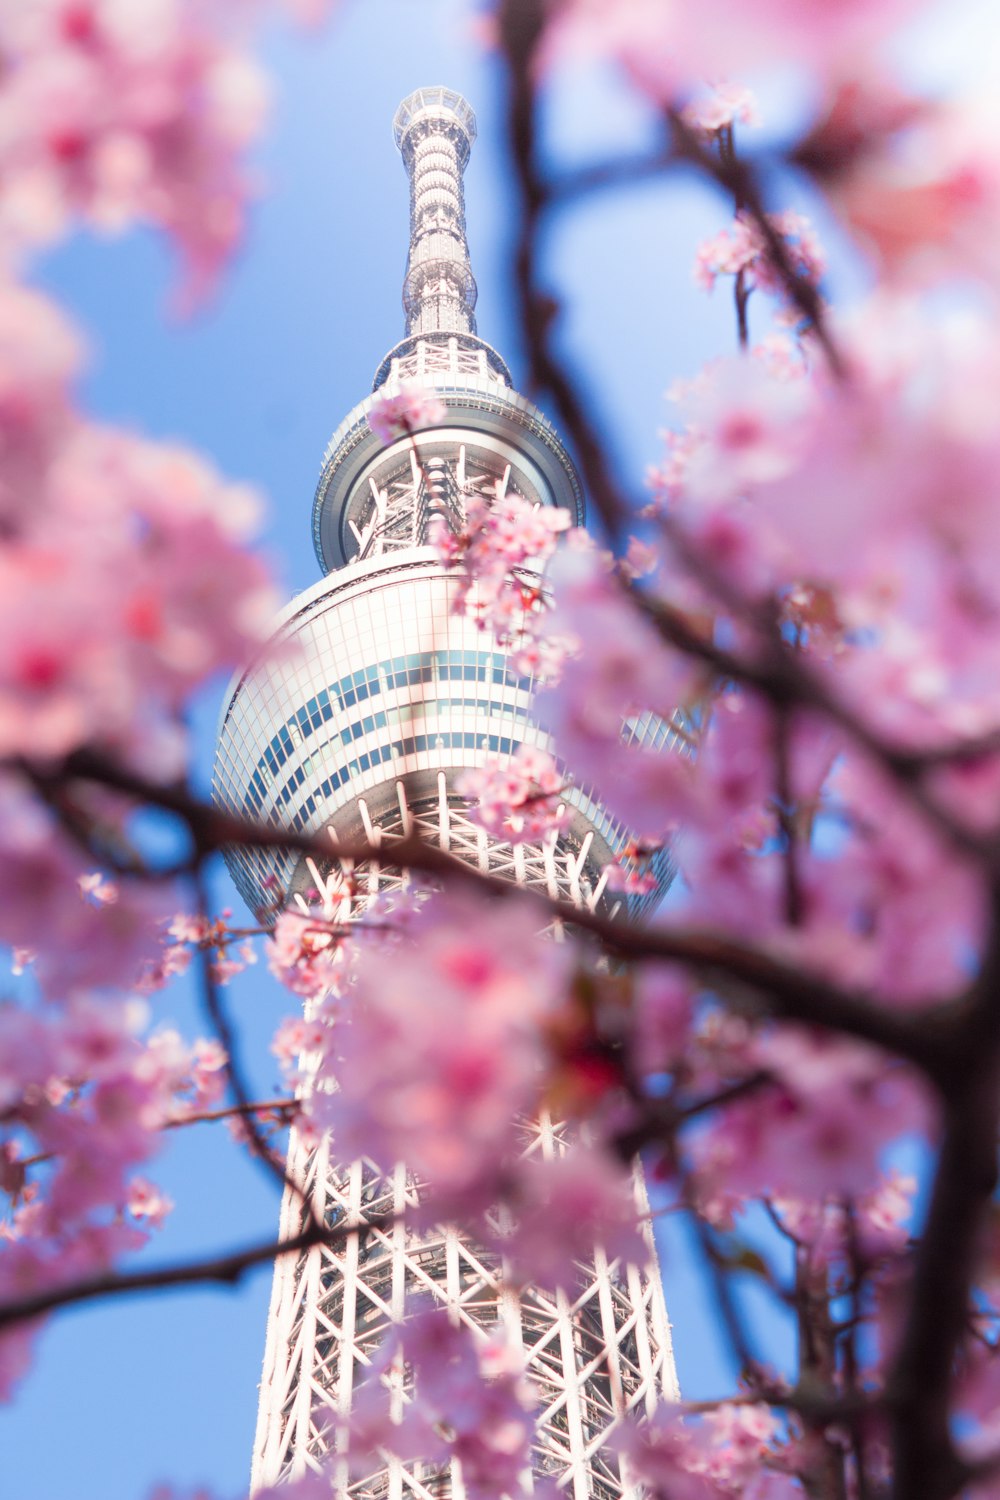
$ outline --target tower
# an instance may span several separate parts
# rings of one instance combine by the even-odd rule
[[[393,129],[410,181],[410,244],[403,294],[407,336],[382,360],[370,396],[350,413],[328,444],[314,503],[312,535],[324,577],[290,604],[276,622],[272,646],[232,685],[222,717],[215,773],[215,797],[225,807],[301,832],[341,841],[419,830],[484,871],[630,920],[657,897],[612,898],[601,871],[629,839],[585,786],[566,790],[566,832],[537,846],[501,844],[471,822],[453,784],[463,769],[548,739],[531,714],[532,681],[516,672],[500,642],[452,609],[456,581],[426,540],[432,516],[459,528],[469,498],[511,491],[537,505],[563,507],[582,524],[584,499],[573,462],[552,426],[535,406],[515,392],[503,358],[476,334],[476,290],[466,241],[463,176],[477,127],[469,104],[448,89],[416,91],[398,107]],[[627,1412],[640,1412],[675,1389],[669,1334],[652,1244],[647,1267],[611,1265],[599,1250],[575,1298],[533,1290],[516,1295],[502,1284],[502,1265],[450,1227],[415,1234],[399,1222],[386,1231],[368,1221],[405,1208],[415,1192],[403,1166],[386,1178],[369,1163],[340,1164],[293,1136],[288,1167],[325,1221],[359,1226],[344,1245],[316,1248],[277,1263],[271,1304],[253,1471],[254,1487],[295,1475],[323,1460],[329,1415],[349,1411],[352,1392],[410,1291],[420,1290],[480,1331],[502,1320],[521,1346],[542,1406],[535,1466],[576,1500],[615,1500],[625,1488],[602,1440]],[[289,851],[238,848],[227,855],[232,875],[249,906],[262,913],[327,881],[327,870]],[[444,421],[395,443],[382,444],[366,421],[378,394],[396,391],[404,379],[426,383],[445,404]],[[461,1476],[393,1463],[352,1486],[360,1497],[463,1496]],[[400,872],[373,861],[358,869],[341,913],[346,920],[379,890],[400,882]],[[524,1151],[549,1155],[563,1150],[565,1131],[547,1119],[525,1127]],[[631,732],[652,743],[670,742],[670,728],[658,721],[634,725]],[[292,1236],[302,1224],[299,1201],[286,1193],[281,1233]],[[655,867],[662,891],[672,873],[665,854]]]

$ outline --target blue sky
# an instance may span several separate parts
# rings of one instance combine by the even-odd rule
[[[497,76],[466,35],[466,6],[446,0],[345,0],[337,24],[315,37],[276,28],[267,40],[266,59],[277,81],[273,129],[257,160],[268,191],[254,211],[247,246],[212,306],[190,324],[165,319],[174,268],[162,242],[144,234],[110,244],[80,238],[45,262],[39,277],[67,302],[90,336],[94,354],[83,397],[93,414],[159,438],[183,440],[209,453],[224,472],[257,484],[268,497],[267,548],[289,595],[317,578],[309,531],[311,499],[325,443],[345,413],[366,394],[381,355],[403,335],[400,290],[407,248],[407,184],[389,129],[396,105],[413,87],[440,82],[463,91],[477,111],[480,135],[467,176],[469,239],[480,292],[479,331],[519,370],[519,348],[510,319],[506,263],[511,223]],[[0,1413],[4,1497],[17,1500],[140,1500],[157,1481],[210,1485],[222,1497],[239,1495],[248,1474],[270,1275],[265,1270],[234,1292],[206,1290],[69,1312],[42,1336],[35,1368],[13,1408]],[[690,266],[697,243],[727,221],[721,199],[688,179],[670,180],[583,204],[565,216],[547,241],[550,263],[566,302],[561,334],[586,379],[622,470],[639,491],[645,467],[658,457],[666,386],[733,344],[732,316],[724,294],[708,300],[691,285]],[[179,1133],[154,1172],[179,1205],[151,1251],[159,1262],[226,1247],[273,1232],[278,1208],[274,1186],[209,1126]],[[643,144],[651,120],[606,78],[590,74],[556,88],[548,117],[551,149],[567,162]],[[675,1327],[682,1386],[692,1396],[719,1392],[725,1371],[713,1326],[681,1245],[672,1235],[665,1245],[666,1296]],[[266,1039],[291,1002],[258,971],[229,995],[244,1034],[247,1066],[263,1094],[277,1079]],[[918,72],[959,69],[971,34],[952,19],[945,31],[930,29],[912,53]],[[207,785],[221,684],[198,707],[199,774]],[[194,999],[184,989],[156,1005],[190,1035],[202,1029]],[[803,100],[786,79],[773,85],[773,119],[793,119]],[[962,8],[979,44],[997,33],[987,2]],[[830,229],[838,276],[850,288],[861,281]],[[218,900],[236,903],[223,874],[218,876]]]

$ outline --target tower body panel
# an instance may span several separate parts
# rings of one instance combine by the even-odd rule
[[[270,649],[237,683],[223,716],[215,772],[215,798],[230,809],[306,835],[333,831],[341,842],[366,835],[374,825],[395,831],[405,828],[404,803],[419,809],[444,798],[449,812],[434,834],[445,841],[465,804],[455,789],[456,778],[491,755],[511,755],[520,744],[550,745],[532,713],[533,680],[514,671],[508,653],[470,618],[454,613],[455,579],[429,548],[407,550],[344,569],[310,589],[288,608]],[[572,815],[567,833],[552,848],[519,850],[477,833],[475,861],[485,868],[514,868],[518,861],[549,866],[554,873],[544,884],[552,893],[592,905],[606,899],[602,867],[621,851],[630,836],[583,787],[571,786],[564,796]],[[258,914],[315,883],[304,861],[287,852],[238,847],[228,854],[230,869],[247,905]],[[629,898],[633,916],[658,897]],[[646,734],[670,736],[670,728],[658,724]],[[661,855],[664,880],[670,867]]]

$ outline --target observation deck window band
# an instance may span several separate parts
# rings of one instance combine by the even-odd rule
[[[406,759],[411,756],[451,749],[488,750],[492,753],[513,754],[523,741],[511,736],[488,735],[479,731],[455,730],[411,735],[363,752],[329,775],[292,815],[291,822],[296,831],[301,831],[320,804],[357,777],[365,775],[379,765]],[[293,789],[289,783],[280,799],[288,806]]]
[[[275,795],[274,805],[288,805],[292,792],[324,768],[324,762],[333,759],[339,742],[343,749],[349,749],[353,741],[387,728],[394,722],[416,731],[416,723],[440,718],[446,722],[454,715],[454,705],[448,705],[445,713],[440,712],[441,705],[433,702],[417,707],[427,711],[412,714],[413,724],[405,724],[403,709],[398,709],[394,720],[391,709],[367,718],[317,747],[313,755],[293,772]],[[526,727],[535,728],[527,710],[516,706],[481,700],[461,702],[459,711],[476,711],[483,724],[514,719]],[[492,743],[498,737],[483,728],[478,731],[478,739],[475,745],[465,747],[504,753],[503,745],[509,737],[501,736],[497,744]],[[428,738],[435,739],[450,731],[427,729]],[[263,804],[257,800],[253,805],[260,811]],[[515,748],[522,741],[514,740]],[[322,754],[332,749],[332,754]]]
[[[612,851],[622,845],[627,837],[627,830],[594,800],[592,789],[586,786],[576,786],[568,789],[566,799],[568,803],[576,808],[587,818],[594,830]],[[484,730],[480,735],[480,742],[473,747],[466,744],[462,748],[474,748],[492,753],[512,753],[522,741],[509,736],[487,735]],[[538,725],[534,723],[526,706],[502,703],[500,716],[507,716],[523,721],[525,726],[535,731],[531,741],[537,743]],[[279,804],[288,807],[293,789],[304,784],[307,773],[294,773],[284,785],[277,797],[275,807]],[[417,736],[407,736],[405,742],[397,741],[388,749],[395,752],[394,758],[403,755],[427,753],[427,749],[436,747],[423,743],[414,749],[407,742]],[[321,795],[326,797],[350,780],[349,775],[336,772],[326,781],[335,785],[328,785],[325,791],[323,783],[307,802]],[[435,710],[439,700],[431,699],[417,705],[424,713]],[[371,719],[370,733],[381,727],[381,713],[376,716],[364,716]],[[480,700],[462,700],[462,708],[484,707]],[[420,736],[421,740],[441,739],[448,731],[439,731],[436,735]],[[387,713],[404,711],[409,705],[399,704],[387,709]],[[370,763],[362,768],[366,774],[373,767]],[[318,755],[324,746],[320,746],[313,753]],[[496,653],[482,653],[488,659]],[[449,748],[446,742],[436,748]],[[315,804],[306,815],[315,810]],[[353,723],[346,728],[356,727]],[[364,718],[359,722],[364,726]]]
[[[403,714],[410,714],[415,718],[428,718],[445,711],[449,715],[471,709],[492,720],[509,715],[531,721],[531,714],[525,711],[525,706],[478,697],[434,697],[411,703],[399,703],[347,723],[329,738],[316,744],[309,759],[339,744],[345,745],[400,721]],[[654,715],[643,715],[642,720],[629,720],[622,729],[622,739],[625,743],[642,742],[646,735],[652,735],[647,748],[660,748],[679,737],[665,720],[657,720]],[[264,809],[265,799],[273,786],[276,767],[269,783],[264,779],[259,761],[243,799],[244,808],[253,808],[258,814]],[[482,663],[445,664],[445,669],[438,673],[442,681],[458,676],[486,683],[486,666]],[[305,715],[303,737],[333,718],[333,709],[328,701],[328,689],[322,693],[326,700],[324,714],[306,714],[306,709],[298,709],[295,719]],[[288,806],[287,786],[300,786],[316,768],[315,763],[303,763],[274,798],[274,806],[279,802]],[[282,731],[278,733],[265,753],[268,769],[277,758],[272,747],[278,740],[282,749],[285,744]],[[407,686],[414,684],[414,667],[408,667],[405,673]],[[440,656],[465,654],[467,658],[472,652],[435,652]],[[393,690],[393,682],[387,681],[378,690]],[[414,652],[414,657],[426,656],[430,652]],[[612,828],[614,819],[607,819],[607,828]],[[431,681],[428,677],[421,674],[420,681]],[[481,652],[485,659],[493,652]],[[385,664],[379,663],[379,677]],[[361,673],[353,672],[351,678],[357,678]],[[321,694],[316,695],[315,699],[309,699],[309,703],[315,702]],[[278,762],[283,765],[288,755]],[[376,696],[367,692],[363,697]],[[520,684],[518,690],[527,691]],[[394,661],[404,660],[397,656]],[[420,672],[427,670],[421,665]],[[496,671],[492,679],[496,682]]]
[[[493,684],[508,687],[518,692],[531,694],[533,682],[531,677],[513,673],[508,666],[509,658],[499,652],[473,652],[466,648],[449,648],[397,656],[349,673],[318,691],[280,727],[259,756],[254,774],[254,785],[259,772],[263,781],[265,769],[275,776],[290,757],[323,723],[333,721],[332,699],[336,698],[342,712],[385,692],[426,683],[460,680],[486,682],[490,672]],[[301,737],[299,746],[293,743],[293,731]]]

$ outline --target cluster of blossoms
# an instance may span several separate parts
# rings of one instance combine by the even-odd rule
[[[744,213],[737,215],[731,227],[723,230],[699,247],[694,270],[695,284],[710,292],[721,275],[741,278],[743,289],[749,291],[755,288],[774,294],[785,295],[785,285],[771,260],[760,227]],[[808,219],[793,210],[770,216],[769,221],[774,231],[782,240],[793,270],[801,278],[817,284],[825,271],[825,257],[817,236]]]
[[[639,1482],[652,1494],[684,1496],[684,1500],[723,1500],[750,1495],[765,1500],[797,1500],[803,1493],[799,1477],[812,1469],[807,1445],[800,1440],[789,1442],[775,1413],[762,1403],[744,1405],[725,1404],[693,1423],[662,1407],[650,1423],[625,1425],[617,1436],[618,1450]]]
[[[79,753],[96,754],[155,781],[182,776],[187,756],[183,718],[192,692],[262,639],[274,598],[263,563],[246,550],[259,506],[246,487],[226,481],[196,454],[93,424],[76,411],[73,384],[84,362],[83,340],[55,304],[18,280],[30,251],[66,233],[79,218],[107,229],[147,220],[165,227],[187,256],[193,285],[203,286],[235,244],[247,190],[240,159],[259,122],[260,84],[224,18],[173,0],[140,11],[115,0],[46,0],[34,6],[4,8],[0,29],[5,68],[0,110],[0,721],[3,878],[1,936],[32,968],[51,1005],[73,1002],[97,987],[134,984],[143,966],[149,983],[159,984],[185,962],[178,949],[164,955],[159,933],[177,898],[163,886],[91,880],[94,861],[133,849],[128,805],[90,788],[46,807],[34,784]]]
[[[608,1254],[642,1264],[648,1259],[629,1178],[608,1144],[576,1145],[567,1154],[540,1161],[524,1153],[526,1123],[547,1105],[549,1088],[557,1088],[559,1101],[592,1092],[590,1061],[576,1046],[576,1023],[566,1007],[573,953],[538,934],[538,912],[519,896],[492,907],[475,897],[453,893],[428,899],[391,941],[369,942],[355,955],[343,1002],[314,1010],[312,1024],[294,1032],[292,1042],[315,1049],[314,1087],[302,1104],[306,1118],[319,1131],[330,1131],[333,1148],[345,1161],[362,1154],[388,1172],[402,1159],[425,1186],[419,1215],[430,1224],[446,1216],[467,1224],[481,1241],[497,1243],[517,1279],[550,1286],[575,1286],[579,1263],[591,1258],[598,1227]],[[501,1198],[512,1206],[516,1221],[499,1229],[489,1212]]]
[[[924,104],[844,66],[860,37],[884,32],[906,6],[828,6],[822,15],[767,5],[752,8],[753,44],[794,56],[824,34],[827,95],[795,155],[887,273],[887,284],[850,317],[825,315],[830,362],[810,333],[800,349],[772,334],[751,354],[711,366],[679,392],[686,426],[670,436],[650,515],[655,566],[636,547],[618,567],[573,533],[546,570],[553,608],[540,612],[535,643],[558,635],[562,672],[538,706],[570,777],[588,782],[637,838],[608,876],[619,889],[642,889],[642,860],[668,842],[684,875],[659,926],[682,950],[693,932],[717,955],[742,943],[780,963],[913,1024],[977,993],[968,987],[989,944],[988,850],[1000,824],[995,647],[997,548],[996,331],[977,300],[927,298],[924,288],[971,274],[995,286],[996,149],[986,110]],[[575,1053],[601,1058],[596,1088],[571,1094],[609,1145],[649,1110],[698,1121],[668,1130],[659,1174],[737,1256],[752,1203],[763,1200],[822,1305],[852,1297],[863,1334],[863,1379],[873,1400],[892,1379],[909,1310],[913,1185],[891,1165],[909,1139],[937,1139],[942,1099],[920,1071],[860,1041],[762,1019],[716,971],[713,987],[681,965],[641,970],[628,987],[627,1020],[607,983],[590,1002]],[[813,1427],[759,1405],[727,1408],[694,1424],[672,1415],[622,1438],[631,1470],[655,1492],[701,1497],[812,1493],[830,1449]],[[732,26],[714,59],[723,66],[746,21],[722,3],[692,12],[653,3],[609,8],[571,0],[550,8],[544,59],[561,63],[576,48],[616,56],[640,87],[671,104],[716,13]],[[998,1371],[992,1235],[983,1221],[975,1254],[981,1282],[956,1341],[962,1377],[952,1394],[957,1417],[979,1435],[959,1445],[970,1459],[990,1452]],[[798,214],[772,216],[788,260],[776,270],[757,219],[744,212],[698,256],[705,286],[722,274],[783,294],[789,272],[816,284],[823,255]],[[523,795],[517,774],[477,784],[496,832]],[[710,136],[729,130],[745,106],[735,93],[686,118]],[[473,588],[505,567],[501,545],[483,556],[453,543]],[[675,753],[653,752],[643,728],[659,720],[675,730]],[[819,1373],[833,1392],[845,1390],[842,1342]],[[885,1475],[886,1440],[874,1432],[864,1441],[872,1476]],[[787,1298],[771,1244],[754,1272]],[[995,1493],[985,1474],[975,1495]]]
[[[870,252],[888,285],[926,285],[972,276],[988,286],[996,286],[997,266],[990,248],[1000,220],[1000,172],[995,155],[996,100],[989,91],[950,101],[932,101],[906,91],[877,70],[849,70],[832,82],[815,126],[797,150],[797,158],[815,177],[830,203],[862,246]]]
[[[194,1115],[219,1101],[224,1082],[225,1053],[211,1040],[186,1047],[175,1032],[163,1030],[144,1038],[145,1007],[141,1004],[82,997],[34,1012],[9,1004],[0,1009],[0,1180],[13,1208],[0,1228],[0,1301],[6,1302],[110,1268],[122,1253],[139,1247],[172,1205],[138,1170],[158,1150],[163,1124]],[[16,1330],[0,1339],[0,1395],[5,1399],[27,1363],[32,1329]]]
[[[0,258],[8,263],[61,237],[79,220],[106,235],[142,221],[167,231],[186,259],[189,298],[205,293],[240,241],[253,184],[243,158],[263,126],[268,99],[264,75],[246,48],[254,6],[219,0],[208,6],[189,0],[146,0],[141,7],[118,0],[35,0],[29,5],[6,5],[0,15],[0,41],[5,73],[0,103]]]
[[[743,76],[754,69],[784,61],[806,66],[814,76],[835,78],[851,71],[851,64],[887,38],[899,24],[923,8],[924,0],[835,0],[830,5],[802,7],[785,0],[756,0],[752,7],[733,0],[710,0],[696,8],[664,0],[623,0],[611,8],[599,0],[558,0],[548,8],[547,23],[540,47],[540,62],[546,67],[565,66],[585,57],[612,60],[621,66],[633,85],[657,104],[672,103],[690,90],[693,79]]]
[[[323,911],[305,912],[289,908],[278,916],[274,929],[274,940],[269,950],[268,965],[272,973],[294,994],[317,1000],[329,993],[339,992],[343,981],[345,956],[342,942],[328,915]]]
[[[604,867],[602,873],[606,880],[607,890],[634,895],[644,895],[657,890],[658,882],[651,858],[662,850],[663,844],[647,843],[637,839],[630,839],[620,853]]]
[[[427,428],[440,425],[446,417],[446,406],[434,390],[415,381],[401,381],[396,391],[382,391],[373,401],[367,420],[374,435],[385,444]]]
[[[448,1201],[469,1192],[486,1208],[495,1200],[500,1157],[515,1153],[518,1138],[517,1119],[536,1108],[544,1075],[543,1026],[560,999],[570,955],[538,936],[537,913],[516,899],[495,909],[458,895],[430,900],[414,919],[408,935],[370,947],[356,967],[355,982],[345,1014],[329,1031],[319,1075],[339,1082],[336,1093],[315,1092],[308,1104],[320,1124],[331,1130],[336,1149],[345,1161],[363,1154],[387,1170],[402,1159]],[[412,968],[397,949],[418,940],[419,964]]]
[[[65,783],[68,767],[89,765],[164,786],[184,779],[189,753],[186,717],[192,694],[217,673],[230,670],[264,637],[275,600],[266,567],[248,548],[259,508],[256,496],[190,451],[96,424],[78,409],[74,385],[85,363],[84,339],[52,300],[25,283],[35,255],[82,225],[107,233],[146,223],[164,230],[184,258],[186,303],[205,294],[238,243],[253,182],[243,160],[262,123],[266,90],[246,47],[256,6],[179,0],[38,0],[3,6],[0,22],[0,494],[0,938],[13,952],[21,999],[0,1008],[0,1150],[11,1211],[0,1226],[0,1302],[7,1304],[112,1268],[169,1211],[169,1200],[139,1171],[157,1151],[164,1125],[196,1118],[221,1100],[228,1060],[216,1041],[187,1046],[166,1029],[145,1036],[144,1004],[123,997],[156,989],[186,966],[194,949],[214,952],[214,979],[230,979],[253,955],[233,950],[223,924],[176,918],[177,890],[168,880],[144,880],[144,840],[129,800],[87,780]],[[31,1330],[15,1327],[0,1340],[0,1385],[5,1395],[27,1361]]]
[[[514,843],[539,840],[564,830],[569,818],[569,810],[558,801],[566,785],[551,755],[540,747],[522,743],[510,757],[488,757],[479,768],[464,772],[456,784],[457,790],[474,804],[470,814],[477,823],[498,838]]]
[[[446,562],[459,572],[455,608],[473,618],[481,628],[491,630],[501,643],[510,643],[528,650],[535,633],[536,618],[543,608],[542,573],[555,548],[557,536],[571,526],[567,511],[533,504],[498,484],[496,495],[471,494],[465,501],[465,520],[462,534],[455,536],[442,521],[431,538]]]

